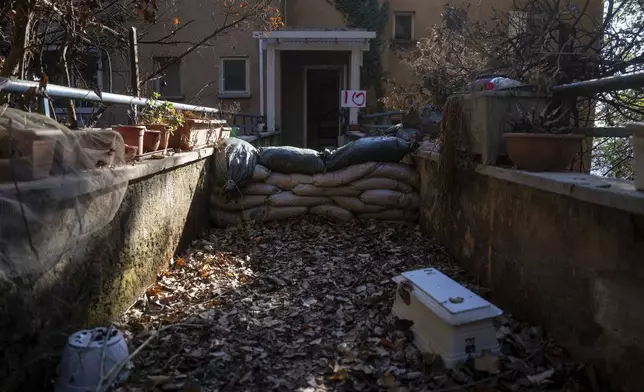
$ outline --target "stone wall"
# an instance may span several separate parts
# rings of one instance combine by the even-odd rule
[[[644,292],[644,193],[635,191],[632,184],[575,173],[534,174],[499,168],[479,166],[476,172],[458,173],[458,192],[452,195],[453,207],[444,214],[438,213],[442,207],[434,204],[437,192],[433,185],[437,165],[435,158],[425,157],[418,160],[421,179],[421,225],[424,232],[437,238],[480,284],[492,290],[489,297],[506,311],[544,326],[547,332],[556,342],[569,350],[575,358],[592,363],[602,384],[601,390],[641,391],[641,371],[644,367],[644,308],[641,304]]]
[[[107,226],[85,238],[80,238],[72,251],[62,254],[58,263],[42,275],[34,284],[8,292],[0,290],[0,351],[0,391],[39,391],[55,376],[53,372],[68,334],[80,328],[105,324],[125,310],[155,279],[158,272],[167,265],[172,256],[182,249],[209,227],[207,183],[212,148],[198,152],[186,153],[119,169],[129,182],[124,198],[115,217]],[[89,207],[101,209],[102,197],[97,195]],[[64,227],[51,227],[50,230],[64,230]]]

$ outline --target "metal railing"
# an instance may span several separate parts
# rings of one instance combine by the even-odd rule
[[[47,84],[44,90],[40,89],[40,83],[16,79],[0,78],[0,91],[5,92],[24,95],[34,93],[41,101],[42,114],[52,117],[49,99],[77,100],[108,104],[114,104],[136,106],[146,106],[150,99],[140,97],[74,88],[52,84]],[[228,124],[239,128],[242,134],[255,134],[259,124],[265,123],[264,116],[246,113],[226,112],[216,108],[173,102],[169,102],[175,109],[209,114],[217,118],[227,120]],[[163,104],[164,100],[151,100],[152,104]]]
[[[401,111],[386,111],[386,112],[371,114],[359,115],[359,122],[362,127],[373,129],[387,129],[393,125],[397,124],[403,121],[403,117],[405,112]]]

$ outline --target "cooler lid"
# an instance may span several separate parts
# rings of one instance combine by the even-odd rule
[[[419,290],[422,294],[417,296],[430,308],[434,308],[438,305],[444,310],[448,312],[443,315],[450,324],[454,325],[471,322],[487,318],[495,317],[501,315],[502,311],[487,301],[461,285],[434,268],[427,268],[418,270],[405,272],[401,274],[407,281],[413,285],[415,290]]]

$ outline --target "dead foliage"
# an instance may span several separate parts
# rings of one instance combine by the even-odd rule
[[[440,359],[419,352],[413,344],[408,322],[393,319],[389,314],[396,290],[391,278],[406,270],[429,266],[436,267],[473,290],[481,292],[478,287],[468,283],[462,272],[442,250],[423,237],[416,226],[368,222],[337,223],[314,218],[259,224],[214,231],[204,239],[196,241],[184,257],[175,260],[171,268],[159,275],[158,280],[117,323],[134,347],[146,343],[134,360],[135,368],[127,383],[118,391],[375,391],[539,391],[548,390],[577,391],[584,390],[578,378],[582,368],[568,360],[563,352],[546,340],[540,328],[523,324],[506,315],[500,320],[498,334],[503,350],[499,372],[494,374],[476,371],[472,362],[450,371],[442,368]],[[149,338],[159,331],[157,338]]]

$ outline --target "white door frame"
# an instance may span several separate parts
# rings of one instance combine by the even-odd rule
[[[303,94],[303,101],[304,105],[303,116],[303,147],[307,149],[308,133],[308,98],[307,94],[308,90],[308,70],[320,70],[331,69],[339,71],[340,78],[341,90],[347,90],[347,68],[346,64],[340,64],[338,65],[308,65],[304,66],[303,77],[304,75]],[[339,90],[337,95],[338,101],[338,106],[340,103],[340,92]],[[340,135],[340,128],[339,131]]]

